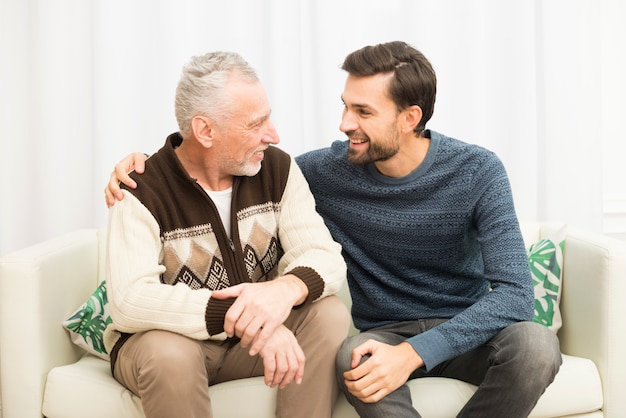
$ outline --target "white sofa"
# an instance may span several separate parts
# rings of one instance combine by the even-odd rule
[[[102,279],[103,232],[95,229],[77,231],[10,254],[0,259],[0,381],[3,418],[112,418],[139,418],[144,416],[139,399],[121,386],[111,376],[108,362],[86,354],[72,342],[60,323],[85,301]],[[561,307],[563,325],[559,333],[564,362],[561,370],[532,413],[530,417],[626,417],[626,242],[570,227],[566,240]],[[229,382],[211,387],[215,418],[273,417],[275,391],[263,386],[262,377]],[[476,388],[455,380],[439,378],[427,378],[410,381],[414,404],[424,417],[454,417]],[[553,224],[523,223],[525,242],[533,242],[554,228]],[[336,418],[354,418],[357,414],[341,396],[332,415]],[[347,291],[341,296],[350,304]]]

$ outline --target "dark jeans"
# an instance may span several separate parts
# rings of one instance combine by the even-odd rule
[[[460,412],[458,417],[503,418],[527,417],[549,384],[553,381],[562,361],[558,339],[554,333],[542,325],[531,322],[521,322],[509,326],[501,331],[487,343],[455,358],[444,362],[427,372],[423,369],[419,369],[412,374],[411,379],[429,376],[448,377],[474,384],[479,388]],[[387,344],[396,345],[404,341],[409,337],[429,329],[444,321],[433,319],[398,323],[370,330],[348,338],[337,353],[336,364],[337,379],[340,387],[349,402],[354,406],[360,417],[384,418],[395,417],[421,417],[412,404],[410,390],[406,384],[402,386],[376,403],[363,403],[351,395],[344,385],[343,372],[350,369],[351,351],[370,338]]]

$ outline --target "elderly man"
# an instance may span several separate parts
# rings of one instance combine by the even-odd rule
[[[212,417],[208,385],[241,378],[264,375],[267,386],[279,386],[276,415],[280,417],[330,417],[338,390],[334,375],[334,357],[347,332],[350,314],[335,294],[345,280],[346,269],[339,245],[334,241],[317,212],[312,194],[302,173],[289,155],[272,146],[280,141],[270,118],[270,105],[254,70],[236,53],[216,52],[193,58],[184,68],[176,93],[175,109],[180,131],[168,136],[164,146],[146,162],[146,175],[131,174],[137,188],[124,188],[124,200],[110,209],[108,229],[107,283],[113,323],[104,334],[114,377],[141,398],[146,417]]]

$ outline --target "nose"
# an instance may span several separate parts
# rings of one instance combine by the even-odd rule
[[[273,123],[268,119],[266,123],[266,126],[263,135],[263,142],[276,145],[280,142],[280,139],[277,131]]]
[[[353,115],[346,109],[344,109],[342,116],[341,122],[339,127],[340,131],[344,133],[357,130],[358,129],[358,125]]]

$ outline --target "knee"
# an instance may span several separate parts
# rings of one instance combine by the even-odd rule
[[[352,369],[352,353],[355,348],[365,342],[369,337],[364,337],[362,333],[346,338],[337,352],[335,360],[336,371],[338,376],[342,376],[344,372]]]
[[[329,296],[315,303],[311,306],[316,328],[324,331],[320,333],[321,338],[327,338],[330,342],[335,341],[337,345],[342,342],[346,338],[351,321],[351,316],[345,304],[337,296]]]
[[[142,350],[145,350],[142,356],[143,361],[140,367],[143,373],[149,374],[156,379],[163,377],[179,382],[192,380],[190,378],[205,370],[203,351],[200,343],[196,341],[180,335],[164,331],[150,331],[143,336]]]
[[[545,374],[553,377],[557,372],[560,367],[562,360],[559,342],[556,334],[543,325],[532,322],[521,322],[508,327],[512,330],[509,346],[514,348],[512,356],[525,365],[525,369],[535,376]]]
[[[338,377],[340,376],[346,371],[350,369],[351,359],[351,349],[347,348],[347,345],[351,337],[347,338],[337,352],[335,360],[335,365]]]
[[[321,317],[330,324],[336,324],[336,327],[347,330],[351,321],[351,317],[347,307],[343,301],[338,296],[330,296],[323,299],[324,306],[319,310],[324,313]]]
[[[532,329],[530,338],[538,343],[535,345],[531,344],[527,349],[530,353],[531,358],[534,359],[534,365],[537,372],[542,370],[554,376],[561,366],[562,360],[559,341],[555,333],[543,325],[534,323],[530,323]]]

